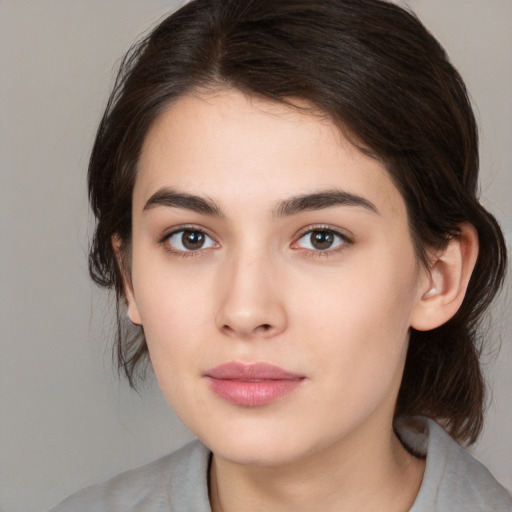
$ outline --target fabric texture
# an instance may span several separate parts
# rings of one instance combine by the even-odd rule
[[[50,512],[210,512],[207,477],[211,452],[198,441],[194,441],[176,452],[147,465],[121,474],[104,483],[83,489],[65,500]],[[487,469],[464,450],[435,422],[427,418],[417,417],[397,422],[395,429],[401,440],[413,453],[426,456],[426,467],[421,488],[410,512],[512,512],[512,500],[509,494],[494,478]]]

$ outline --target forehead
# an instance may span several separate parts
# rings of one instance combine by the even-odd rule
[[[403,200],[382,163],[364,154],[347,140],[335,123],[317,110],[309,108],[302,109],[245,95],[235,90],[223,90],[215,93],[186,95],[177,100],[160,115],[148,131],[140,158],[133,200],[140,207],[158,189],[171,186],[188,192],[203,194],[229,206],[251,199],[262,205],[294,195],[335,188],[366,197],[372,202],[380,204],[378,208],[396,214],[405,214]]]

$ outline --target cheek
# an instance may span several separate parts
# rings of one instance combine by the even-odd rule
[[[209,302],[210,293],[196,293],[186,288],[195,288],[191,282],[183,286],[176,280],[159,279],[157,282],[145,281],[143,285],[136,290],[139,309],[150,353],[154,353],[158,358],[165,357],[176,359],[180,357],[181,351],[185,354],[192,351],[201,341],[204,336],[205,325],[211,315],[211,308]]]
[[[373,375],[390,378],[395,372],[400,371],[408,340],[409,322],[416,294],[417,269],[413,258],[405,258],[399,266],[395,254],[380,254],[378,258],[370,258],[340,269],[318,282],[304,282],[294,295],[300,303],[296,305],[297,318],[302,314],[302,323],[308,322],[308,335],[303,338],[307,344],[306,350],[315,358],[319,359],[332,370],[329,374],[339,376],[347,382],[365,381]]]
[[[340,336],[346,331],[352,331],[352,335],[358,332],[379,331],[386,332],[397,329],[402,330],[407,329],[417,290],[417,269],[413,258],[406,257],[402,258],[392,253],[384,254],[380,253],[361,258],[358,253],[346,266],[341,266],[321,275],[297,276],[295,283],[296,289],[293,295],[296,301],[295,310],[300,313],[309,312],[307,316],[313,320],[320,332],[330,328],[338,328]]]
[[[186,272],[177,272],[166,260],[166,255],[152,250],[145,251],[140,245],[134,252],[132,266],[132,277],[136,304],[140,315],[153,367],[158,378],[165,391],[168,386],[177,384],[179,380],[169,378],[186,370],[195,348],[200,341],[210,306],[207,301],[211,294],[202,292],[205,285]]]
[[[140,281],[143,285],[137,290],[141,316],[152,366],[162,391],[178,416],[185,422],[190,408],[197,407],[195,396],[200,396],[195,390],[199,369],[197,365],[198,355],[204,346],[204,326],[206,314],[201,312],[208,309],[201,296],[189,293],[175,282],[164,279],[153,280],[149,279]]]
[[[203,315],[199,314],[206,306],[206,302],[210,294],[206,292],[207,285],[201,278],[204,274],[198,275],[197,269],[191,265],[184,262],[174,262],[162,247],[155,247],[147,235],[139,234],[134,228],[134,237],[132,263],[132,278],[136,304],[140,314],[147,338],[152,343],[160,343],[170,338],[171,333],[178,333],[185,328],[191,336],[197,330],[203,319]]]

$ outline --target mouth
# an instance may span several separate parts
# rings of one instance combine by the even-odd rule
[[[305,376],[289,372],[279,367],[266,363],[254,363],[248,364],[232,361],[206,371],[205,375],[211,390],[221,398],[232,404],[249,407],[256,407],[266,405],[274,402],[295,390],[305,380]]]

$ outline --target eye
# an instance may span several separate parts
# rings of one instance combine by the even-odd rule
[[[196,229],[181,229],[170,234],[165,241],[168,246],[170,246],[171,250],[178,252],[192,252],[210,248],[217,246],[216,242],[203,231]]]
[[[345,244],[349,243],[349,240],[342,234],[332,229],[322,228],[317,228],[309,231],[304,234],[293,244],[293,248],[297,247],[303,249],[315,251],[325,251],[337,249]]]

